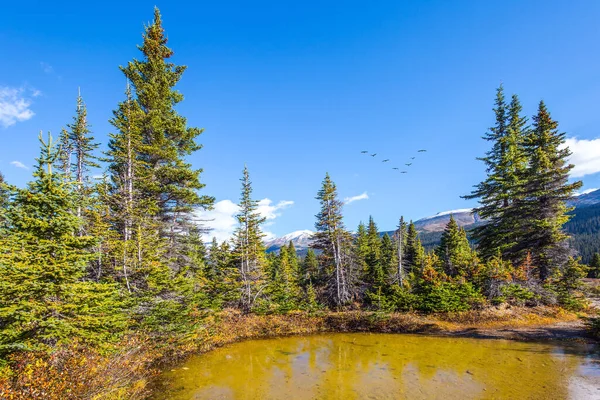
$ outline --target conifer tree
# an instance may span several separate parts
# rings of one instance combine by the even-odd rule
[[[87,174],[91,168],[98,168],[99,164],[97,162],[98,158],[93,152],[98,148],[99,144],[95,143],[87,119],[87,108],[79,91],[77,99],[76,115],[74,116],[72,124],[68,125],[69,131],[68,143],[74,157],[74,162],[73,169],[75,181],[81,193],[84,184],[87,180]],[[65,151],[69,150],[68,146]],[[63,139],[61,137],[61,145]]]
[[[442,264],[443,269],[446,275],[453,277],[462,273],[473,260],[473,253],[470,247],[465,230],[459,227],[452,214],[450,219],[442,235],[440,244],[436,249],[436,254]]]
[[[366,281],[371,285],[377,287],[382,287],[387,277],[384,271],[381,258],[381,240],[379,236],[378,229],[372,217],[370,217],[367,232],[367,251],[365,257],[365,261],[367,268]]]
[[[354,238],[354,246],[358,267],[362,276],[365,277],[368,275],[367,256],[369,249],[369,242],[367,234],[367,229],[364,223],[361,221],[357,228],[356,234]]]
[[[510,249],[516,241],[513,226],[516,211],[513,204],[517,196],[519,182],[528,160],[524,151],[524,142],[528,131],[526,118],[521,116],[522,107],[517,96],[513,94],[510,105],[505,104],[504,90],[501,85],[497,90],[495,108],[496,123],[483,138],[492,143],[492,147],[482,159],[486,167],[487,175],[485,180],[476,186],[474,191],[464,198],[470,199],[479,198],[480,205],[473,211],[488,222],[475,228],[473,232],[473,237],[477,242],[479,251],[487,260],[499,253],[511,259]]]
[[[265,287],[265,251],[263,241],[264,235],[259,227],[267,220],[257,211],[258,205],[258,201],[252,199],[252,187],[248,169],[245,165],[243,172],[242,183],[242,192],[239,206],[240,210],[236,217],[239,225],[235,233],[234,242],[234,254],[239,270],[243,286],[242,301],[242,307],[247,311],[251,310],[256,298],[262,291]]]
[[[10,351],[20,348],[37,348],[77,338],[98,343],[108,340],[125,326],[124,316],[120,311],[123,305],[118,293],[113,285],[84,281],[86,265],[93,256],[89,250],[96,238],[78,235],[82,221],[73,211],[78,198],[70,185],[51,169],[58,155],[50,136],[46,143],[40,133],[41,152],[34,175],[35,179],[24,189],[12,189],[12,200],[6,215],[9,222],[6,234],[0,237],[0,317],[0,351]]]
[[[69,133],[66,129],[62,128],[59,140],[59,144],[58,155],[56,163],[56,167],[58,172],[62,172],[66,181],[71,181],[72,162],[72,158],[73,148]]]
[[[136,107],[139,112],[136,124],[143,145],[139,150],[138,156],[147,171],[146,176],[136,182],[142,198],[153,198],[157,218],[162,222],[161,235],[169,238],[171,255],[178,250],[176,236],[186,232],[190,225],[191,212],[197,207],[204,208],[210,207],[214,201],[213,197],[199,195],[198,191],[205,186],[200,181],[201,169],[192,169],[190,164],[185,161],[185,157],[202,148],[195,140],[202,133],[202,129],[187,126],[187,119],[175,112],[175,106],[183,100],[183,95],[174,88],[181,78],[186,67],[176,65],[170,62],[173,52],[167,45],[167,38],[165,34],[159,10],[155,7],[153,23],[146,27],[143,37],[143,43],[139,48],[143,55],[143,60],[134,59],[121,69],[134,88]]]
[[[209,269],[208,276],[214,276],[212,283],[216,299],[220,304],[229,305],[239,305],[240,297],[240,289],[241,285],[238,267],[235,265],[232,252],[228,243],[223,241],[220,245],[214,237],[208,252],[207,265]]]
[[[336,186],[327,173],[316,198],[320,203],[320,211],[316,216],[317,220],[315,224],[316,232],[312,247],[322,251],[320,259],[323,264],[323,268],[329,276],[327,291],[333,304],[339,307],[349,302],[354,296],[356,277],[355,263],[353,258],[351,235],[346,230],[343,223],[342,209],[343,203],[338,199]]]
[[[529,252],[543,282],[558,269],[564,268],[567,264],[569,257],[567,238],[562,226],[571,218],[568,212],[572,210],[566,203],[582,185],[581,181],[569,182],[569,172],[574,166],[566,162],[571,154],[570,150],[564,146],[566,134],[558,131],[558,123],[551,118],[546,106],[542,100],[539,105],[537,114],[533,119],[533,127],[526,140],[525,149],[529,162],[518,189],[520,194],[514,204],[520,215],[514,220],[519,222],[514,228],[520,240],[511,250],[523,260]]]
[[[420,240],[414,223],[411,220],[408,226],[406,238],[405,255],[405,263],[407,271],[411,272],[415,272],[420,269],[425,258],[425,252]]]
[[[401,215],[396,231],[394,232],[394,236],[396,247],[396,253],[397,265],[395,277],[395,281],[401,286],[402,286],[404,282],[405,270],[404,261],[406,248],[407,238],[407,225],[404,219]]]
[[[314,285],[314,284],[319,282],[319,269],[317,257],[313,249],[309,248],[306,255],[302,261],[301,266],[302,285],[305,289],[310,284]]]
[[[394,276],[397,271],[398,262],[397,253],[397,246],[393,242],[390,236],[386,232],[383,236],[381,240],[381,262],[384,276],[386,280]]]
[[[600,253],[595,253],[592,258],[591,263],[590,261],[589,268],[588,277],[591,278],[600,278]]]

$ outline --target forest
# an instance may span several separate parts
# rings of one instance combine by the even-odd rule
[[[564,147],[565,136],[542,100],[531,119],[524,115],[518,95],[506,99],[503,86],[496,89],[493,124],[484,137],[491,149],[480,158],[487,177],[464,197],[478,200],[477,214],[489,222],[476,227],[469,235],[451,218],[437,247],[426,252],[413,223],[399,216],[396,231],[380,236],[377,223],[367,215],[354,234],[344,225],[343,208],[333,177],[324,171],[320,190],[313,195],[320,208],[315,218],[316,235],[306,256],[299,257],[291,242],[277,253],[266,253],[262,229],[265,219],[258,213],[249,170],[241,167],[238,226],[231,241],[205,243],[206,230],[193,211],[210,208],[215,200],[202,182],[202,169],[187,162],[186,157],[200,150],[202,129],[190,126],[176,110],[184,95],[175,89],[187,67],[173,64],[159,10],[155,9],[153,23],[145,28],[140,59],[133,59],[120,69],[128,81],[122,101],[114,107],[108,150],[100,153],[87,117],[86,103],[81,96],[76,99],[73,118],[58,135],[40,133],[40,150],[32,181],[23,188],[1,182],[0,247],[0,397],[19,398],[9,388],[19,386],[31,398],[44,398],[42,384],[23,384],[23,368],[65,348],[97,349],[94,358],[120,351],[140,334],[150,343],[163,345],[199,335],[205,320],[226,309],[263,316],[303,312],[313,315],[343,311],[442,313],[476,310],[503,304],[518,306],[554,306],[576,311],[586,308],[580,282],[589,272],[571,248],[565,225],[573,215],[566,203],[583,184],[570,181],[569,149]],[[100,167],[104,172],[103,179],[93,179],[91,172]]]

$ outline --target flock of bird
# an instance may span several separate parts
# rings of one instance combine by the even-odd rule
[[[369,154],[369,150],[364,150],[360,153],[363,154],[369,155],[372,157],[376,157],[378,153]],[[412,162],[416,157],[414,156],[410,158],[411,162],[408,162],[404,164],[408,167],[412,166]],[[422,153],[428,151],[424,149],[420,149],[419,151],[418,149],[418,153]],[[386,163],[392,160],[389,159],[385,159],[381,162]],[[392,167],[393,170],[399,171],[400,169],[397,167]],[[404,170],[399,173],[405,174],[409,172]]]

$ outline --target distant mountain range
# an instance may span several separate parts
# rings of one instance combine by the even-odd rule
[[[459,209],[440,212],[432,216],[413,221],[425,248],[429,250],[439,244],[443,230],[449,221],[451,214],[460,226],[469,229],[485,222],[476,214],[472,213],[472,209]],[[280,247],[287,244],[291,241],[300,255],[304,255],[309,247],[313,232],[309,230],[299,230],[269,241],[265,244],[268,252],[278,251]],[[568,203],[576,208],[574,212],[578,226],[585,223],[590,218],[596,218],[598,213],[591,212],[587,207],[598,205],[600,212],[600,190],[596,190],[575,197]],[[600,225],[597,230],[588,228],[585,233],[588,238],[590,234],[597,236],[597,245],[589,244],[589,238],[585,248],[578,249],[581,240],[577,239],[580,232],[574,231],[573,224],[567,225],[566,229],[573,237],[574,247],[584,255],[584,262],[588,262],[589,252],[600,251]],[[381,236],[385,234],[393,235],[394,231],[380,232]],[[576,216],[579,209],[581,216]],[[588,221],[586,227],[592,223]]]

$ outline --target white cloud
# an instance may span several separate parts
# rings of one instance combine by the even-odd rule
[[[26,166],[26,165],[19,161],[14,161],[10,162],[10,164],[18,168],[24,169],[28,170],[30,168]]]
[[[349,204],[356,201],[369,199],[367,192],[365,192],[359,195],[350,197],[346,197],[344,200],[344,204]]]
[[[239,211],[239,206],[230,200],[222,200],[214,204],[213,210],[203,211],[198,211],[196,214],[200,223],[211,230],[204,235],[208,240],[214,237],[220,242],[225,241],[231,238],[238,224],[236,215]],[[280,211],[291,206],[295,202],[286,200],[273,204],[272,200],[266,198],[259,201],[257,210],[268,222],[262,226],[273,225],[275,219],[281,216]],[[265,240],[270,240],[276,237],[274,234],[264,230]]]
[[[599,189],[597,188],[589,188],[591,189],[586,189],[580,192],[574,194],[575,196],[579,196],[587,194],[595,191]]]
[[[596,139],[588,140],[573,138],[567,138],[565,144],[571,150],[572,154],[569,160],[575,166],[571,171],[570,176],[576,178],[600,172],[600,138]]]
[[[33,117],[35,114],[30,108],[32,102],[30,97],[36,97],[41,93],[34,89],[16,88],[4,87],[0,87],[0,124],[4,126],[5,128],[15,124],[17,122],[25,121]]]

